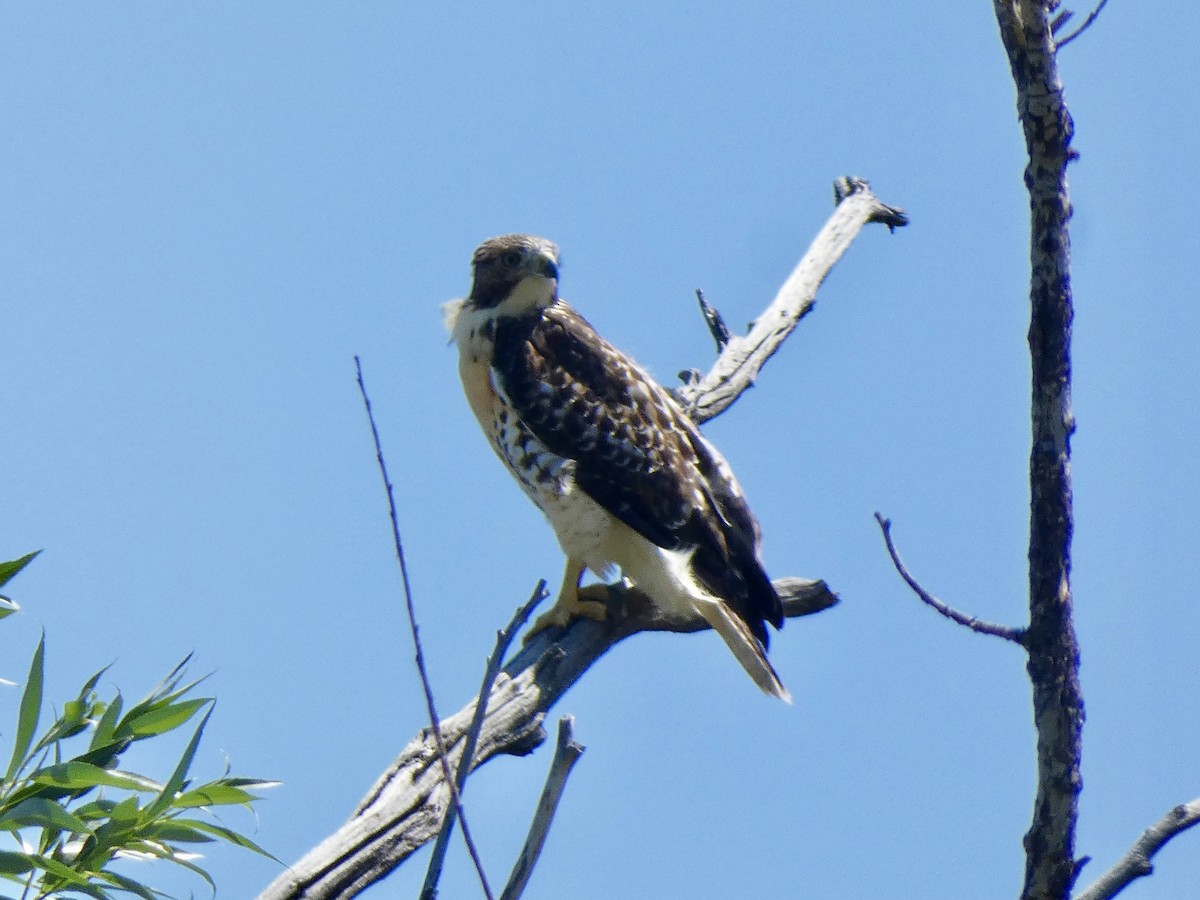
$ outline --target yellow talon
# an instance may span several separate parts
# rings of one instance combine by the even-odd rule
[[[523,642],[527,644],[533,636],[549,628],[564,628],[575,618],[586,618],[603,622],[607,617],[608,587],[602,584],[594,584],[580,589],[579,581],[582,576],[584,565],[569,560],[558,598],[551,609],[536,619],[524,636]]]

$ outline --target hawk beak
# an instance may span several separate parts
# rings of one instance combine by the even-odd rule
[[[557,261],[551,256],[543,252],[538,254],[530,260],[530,267],[535,274],[557,281],[559,275]]]

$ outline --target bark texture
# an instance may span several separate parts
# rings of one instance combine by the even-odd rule
[[[1126,854],[1108,871],[1084,891],[1077,895],[1076,900],[1109,900],[1118,894],[1138,878],[1150,875],[1153,871],[1152,857],[1169,841],[1182,832],[1200,824],[1200,796],[1187,803],[1174,807],[1157,822],[1147,828]]]
[[[1031,321],[1028,335],[1032,366],[1032,444],[1030,462],[1031,509],[1029,555],[1029,623],[1025,637],[1037,735],[1037,788],[1032,821],[1025,838],[1026,867],[1022,899],[1067,899],[1076,876],[1075,833],[1081,784],[1080,763],[1084,710],[1078,675],[1079,653],[1072,617],[1070,558],[1073,521],[1069,439],[1075,427],[1071,406],[1071,345],[1073,310],[1070,281],[1070,249],[1068,224],[1071,214],[1066,169],[1072,157],[1073,124],[1067,109],[1057,67],[1049,4],[1032,0],[994,0],[995,11],[1017,91],[1017,109],[1029,156],[1025,174],[1031,209]]]

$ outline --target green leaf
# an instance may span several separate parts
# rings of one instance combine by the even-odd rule
[[[131,796],[121,801],[112,808],[109,814],[108,832],[133,827],[143,820],[143,811],[139,808],[136,796]]]
[[[45,636],[43,632],[32,660],[26,685],[21,699],[16,737],[13,753],[4,781],[10,783],[24,764],[38,723],[42,701]]]
[[[253,790],[265,790],[281,786],[284,782],[276,780],[268,780],[234,776],[222,779],[221,783],[234,787]]]
[[[200,709],[212,702],[211,698],[201,698],[153,707],[136,715],[132,711],[120,725],[118,732],[138,739],[168,732],[184,724]]]
[[[209,843],[218,839],[205,833],[191,824],[191,820],[187,820],[179,818],[166,818],[150,825],[144,831],[145,837],[165,843]]]
[[[0,562],[0,587],[2,587],[35,558],[42,550],[38,550],[28,554],[16,560],[4,562]]]
[[[0,813],[0,829],[15,831],[22,828],[35,827],[46,828],[78,834],[88,834],[92,831],[85,822],[57,803],[44,798],[31,797]]]
[[[133,894],[146,900],[158,900],[166,895],[152,889],[135,880],[111,871],[96,872],[96,877],[116,886],[120,890]]]
[[[35,867],[44,871],[63,881],[70,883],[75,890],[86,890],[87,878],[70,867],[54,859],[44,856],[32,856],[28,857]]]
[[[178,808],[185,808],[243,804],[248,805],[258,798],[254,795],[239,788],[219,782],[213,782],[187,791],[176,798],[172,806]]]
[[[144,792],[156,792],[161,790],[161,784],[138,774],[112,769],[105,769],[86,762],[72,761],[37,770],[29,776],[29,780],[38,783],[67,788],[73,791],[84,790],[100,786],[106,786]]]
[[[87,680],[81,688],[79,694],[79,698],[82,699],[93,692],[100,679],[108,670],[112,664],[109,664],[96,672]]]
[[[16,602],[7,597],[0,595],[0,620],[19,611],[21,607]]]
[[[176,864],[193,872],[198,875],[206,881],[215,895],[216,891],[216,885],[208,873],[198,865],[180,856],[172,854],[168,859]]]
[[[97,725],[91,740],[89,749],[93,750],[108,745],[113,742],[115,732],[123,707],[123,698],[119,691],[114,698],[108,705]]]
[[[199,831],[210,834],[236,846],[251,850],[276,862],[283,863],[270,853],[245,836],[226,827],[201,820],[180,818],[175,821],[182,821]]]
[[[103,746],[96,747],[77,757],[76,761],[85,762],[102,768],[111,769],[115,766],[120,756],[128,747],[132,743],[132,739],[125,738],[116,740]]]
[[[212,713],[211,707],[197,727],[195,732],[184,751],[172,775],[157,797],[147,808],[147,813],[150,818],[154,818],[160,815],[171,806],[175,799],[175,795],[182,789],[189,769],[196,753],[204,729]]]
[[[29,854],[8,851],[0,851],[0,875],[22,875],[34,870],[34,865]]]

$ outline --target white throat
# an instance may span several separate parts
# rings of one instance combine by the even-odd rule
[[[548,306],[554,302],[556,284],[554,280],[541,275],[528,275],[518,283],[493,311],[497,317],[508,316],[518,317]]]

